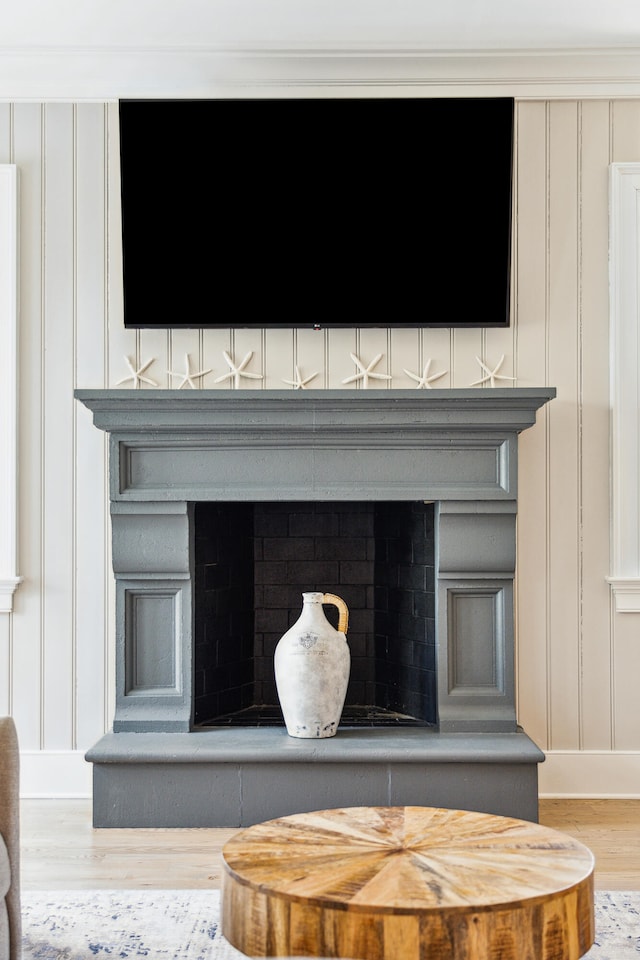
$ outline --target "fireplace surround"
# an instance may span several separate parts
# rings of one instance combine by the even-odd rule
[[[518,434],[535,423],[537,410],[556,395],[552,387],[415,391],[395,390],[258,391],[76,390],[75,397],[93,413],[95,426],[108,433],[113,566],[116,583],[116,703],[113,729],[86,753],[93,766],[94,826],[241,826],[272,817],[324,807],[374,803],[442,805],[537,819],[537,766],[545,757],[517,723],[514,687],[513,584],[514,580]],[[336,737],[321,741],[294,741],[279,724],[230,724],[218,701],[211,711],[214,678],[235,672],[210,652],[232,621],[215,615],[217,607],[198,602],[205,579],[238,582],[236,561],[221,560],[219,543],[205,573],[197,565],[198,515],[231,519],[223,552],[245,532],[245,548],[237,552],[263,572],[249,574],[250,593],[264,597],[265,543],[275,566],[289,563],[305,575],[337,580],[307,587],[340,593],[340,573],[362,581],[363,608],[358,653],[387,651],[383,666],[360,665],[351,699],[353,706],[403,710],[409,700],[390,697],[395,675],[420,676],[425,709],[412,700],[414,724],[357,725],[346,712]],[[372,505],[400,504],[399,515],[416,515],[434,537],[429,558],[418,540],[416,569],[398,559],[390,566],[388,541],[347,536],[360,552],[353,558],[339,539],[340,517],[369,516]],[[247,594],[252,609],[238,644],[244,648],[241,690],[226,715],[269,700],[269,663],[278,627]],[[396,589],[402,576],[410,586],[401,602],[418,622],[416,636],[396,654],[399,616],[388,617],[389,588]],[[291,528],[314,512],[333,534],[311,547],[309,535],[287,544]],[[280,583],[279,612],[296,619],[300,606]],[[412,585],[432,578],[432,600],[415,598]],[[257,508],[263,533],[247,529],[247,510]],[[263,518],[281,515],[287,504],[285,537],[268,535],[283,525]],[[325,562],[313,573],[308,550]],[[376,672],[387,681],[376,702]],[[242,615],[241,598],[234,619]]]

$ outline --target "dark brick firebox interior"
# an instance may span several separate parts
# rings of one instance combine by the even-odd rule
[[[437,724],[435,633],[435,589],[434,504],[420,501],[203,503],[195,506],[195,674],[194,725],[283,725],[274,679],[273,660],[277,641],[300,614],[303,591],[333,592],[344,599],[350,610],[348,639],[352,660],[350,681],[342,719],[343,725]],[[326,605],[326,617],[337,626],[337,610]]]

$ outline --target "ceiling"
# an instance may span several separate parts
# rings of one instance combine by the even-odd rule
[[[0,0],[0,99],[45,97],[78,99],[144,95],[191,96],[215,95],[226,85],[300,83],[310,85],[368,83],[519,84],[527,86],[543,81],[566,90],[569,83],[592,84],[593,95],[638,95],[640,77],[640,0],[392,0],[76,0]]]
[[[640,3],[636,0],[452,0],[444,2],[360,0],[19,0],[4,0],[0,48],[35,48],[43,46],[139,47],[208,46],[229,50],[264,49],[363,49],[441,51],[515,49],[626,48],[640,45]]]

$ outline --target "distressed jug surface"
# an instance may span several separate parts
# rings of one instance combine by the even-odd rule
[[[277,690],[288,734],[297,738],[326,738],[336,735],[346,695],[350,672],[351,658],[346,636],[348,621],[348,610],[344,601],[332,594],[310,592],[303,594],[303,607],[298,621],[280,638],[275,653],[275,676]],[[324,614],[323,604],[334,604],[341,613],[337,630],[331,625]]]

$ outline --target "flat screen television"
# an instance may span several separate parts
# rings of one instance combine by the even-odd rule
[[[498,327],[510,324],[510,300],[514,102],[511,98],[411,98],[121,100],[119,105],[124,307],[124,326],[134,328],[321,327]]]

